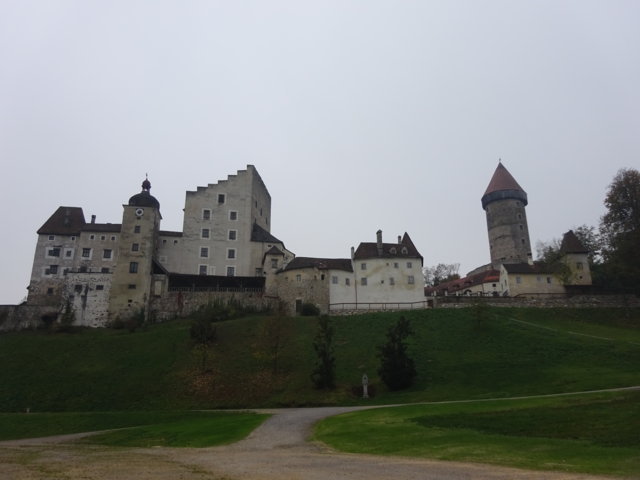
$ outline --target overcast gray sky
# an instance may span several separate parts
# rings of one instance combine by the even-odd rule
[[[96,213],[99,222],[121,222],[122,206],[138,190],[147,171],[161,206],[164,230],[181,230],[185,191],[220,180],[251,163],[256,166],[272,195],[272,233],[298,256],[348,257],[350,246],[375,239],[375,230],[382,229],[386,242],[407,230],[428,264],[459,262],[463,273],[489,261],[486,225],[480,200],[499,159],[529,194],[528,216],[532,243],[557,237],[574,225],[598,225],[606,189],[620,167],[640,168],[640,1],[348,1],[111,1],[0,0],[0,158],[2,162],[0,276],[0,303],[17,303],[26,293],[38,229],[59,205],[83,207],[86,217]]]

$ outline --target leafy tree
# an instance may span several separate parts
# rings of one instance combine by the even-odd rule
[[[460,265],[459,263],[447,264],[440,263],[435,266],[430,267],[426,267],[423,269],[423,273],[426,285],[435,286],[449,281],[458,279],[460,278],[459,271]]]
[[[410,322],[402,315],[395,324],[389,327],[386,335],[388,339],[386,343],[378,347],[378,356],[381,362],[378,372],[379,376],[389,389],[393,391],[399,390],[410,387],[413,383],[414,378],[417,374],[414,361],[408,354],[406,341],[408,337],[414,333]]]
[[[205,370],[208,357],[208,353],[210,348],[217,339],[216,327],[212,323],[210,319],[200,315],[193,320],[190,329],[190,336],[195,345],[195,349],[200,352],[201,358],[201,371]]]
[[[285,317],[275,316],[269,316],[264,322],[257,349],[256,356],[265,360],[270,364],[272,372],[275,376],[279,371],[279,363],[282,352],[288,344],[292,333],[290,329],[290,325]]]
[[[335,388],[335,359],[333,347],[333,340],[334,330],[330,319],[326,314],[318,318],[317,329],[313,344],[317,357],[316,365],[311,375],[311,378],[316,388],[321,389],[331,389]]]
[[[607,212],[601,219],[601,232],[603,243],[602,255],[604,260],[603,273],[609,285],[619,290],[640,293],[640,228],[640,171],[633,169],[620,169],[609,186],[604,202]]]

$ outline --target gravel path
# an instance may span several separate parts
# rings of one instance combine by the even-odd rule
[[[428,480],[509,480],[517,479],[536,480],[584,480],[604,477],[526,471],[485,465],[337,453],[324,445],[307,441],[314,423],[326,417],[367,407],[328,407],[322,408],[259,410],[273,415],[246,439],[229,446],[200,449],[151,448],[145,449],[112,448],[72,444],[74,440],[85,434],[5,442],[0,443],[0,479],[31,480],[114,480],[119,479],[162,480],[176,479],[195,480],[316,480],[340,479],[361,480],[413,479]]]

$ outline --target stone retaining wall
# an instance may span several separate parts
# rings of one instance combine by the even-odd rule
[[[0,305],[0,332],[5,332],[41,328],[46,326],[45,317],[52,321],[58,317],[58,308],[50,306],[16,305]]]

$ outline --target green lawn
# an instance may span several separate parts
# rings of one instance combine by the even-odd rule
[[[139,446],[204,447],[232,443],[245,437],[266,419],[268,415],[249,413],[215,412],[88,412],[86,413],[60,413],[0,414],[0,440],[7,440],[116,429],[83,439],[85,443],[116,446]]]
[[[592,390],[640,384],[640,309],[526,309],[492,308],[483,322],[478,323],[472,309],[444,309],[406,312],[416,332],[409,349],[419,371],[414,387],[401,392],[388,392],[378,379],[376,347],[384,341],[387,327],[398,318],[399,313],[379,313],[334,318],[337,390],[315,391],[309,377],[316,357],[312,345],[317,320],[309,317],[284,318],[276,370],[264,316],[250,316],[216,324],[218,339],[205,358],[190,345],[188,319],[153,325],[132,334],[124,330],[87,329],[74,333],[21,332],[0,335],[0,411],[19,412],[28,408],[33,412],[60,411],[170,410],[280,406],[364,404],[351,390],[359,384],[363,373],[368,373],[371,389],[377,394],[366,402],[380,404],[503,397]]]
[[[351,413],[323,420],[317,427],[315,438],[343,451],[357,453],[406,456],[455,461],[486,463],[533,469],[627,476],[637,475],[640,470],[640,391],[517,400],[485,401],[420,405],[377,409]]]

